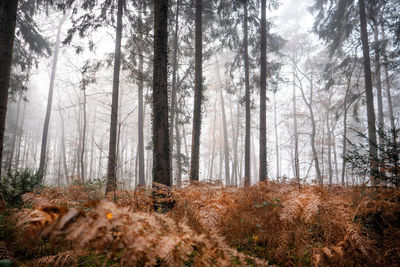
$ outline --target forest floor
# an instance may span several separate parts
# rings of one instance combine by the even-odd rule
[[[61,188],[45,188],[38,192],[27,193],[22,196],[23,206],[11,208],[4,203],[1,208],[0,227],[0,265],[13,262],[21,266],[209,266],[400,266],[400,190],[393,188],[342,187],[338,186],[324,187],[286,183],[263,182],[246,188],[227,187],[214,183],[198,183],[179,189],[173,189],[157,184],[151,189],[139,189],[135,191],[117,191],[104,201],[104,193],[99,187],[91,185],[73,185]]]

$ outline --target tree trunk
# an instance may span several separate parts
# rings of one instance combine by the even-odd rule
[[[176,185],[178,188],[181,187],[182,181],[182,163],[181,144],[181,138],[178,124],[179,122],[179,114],[177,114],[175,118],[176,120],[175,124],[174,122],[175,130],[176,148],[177,166],[177,172],[176,176],[177,178],[177,183]]]
[[[176,127],[174,127],[175,121],[176,98],[177,94],[177,80],[178,58],[178,42],[179,20],[179,14],[180,0],[176,1],[175,28],[173,46],[174,46],[173,50],[172,77],[171,100],[170,119],[170,138],[171,154],[173,154],[174,149],[174,131]],[[171,177],[173,177],[173,170],[172,163],[173,165],[173,160],[170,161],[171,165],[170,169],[171,171]]]
[[[53,95],[55,79],[57,65],[59,53],[59,49],[61,42],[61,34],[62,26],[68,16],[65,14],[59,23],[57,31],[57,37],[55,46],[53,62],[50,80],[49,91],[48,95],[47,106],[44,124],[43,131],[41,149],[39,168],[38,172],[42,175],[46,174],[45,173],[46,160],[47,148],[47,142],[49,126],[52,106]]]
[[[81,178],[84,183],[85,180],[85,167],[86,165],[84,161],[85,152],[86,134],[86,92],[84,88],[83,90],[83,117],[82,136],[82,141],[80,158],[81,164],[80,162],[81,168]]]
[[[143,54],[143,47],[142,38],[143,40],[142,31],[142,24],[141,13],[139,13],[139,18],[140,18],[138,30],[139,38],[140,39],[137,45],[138,49],[139,58],[138,69],[138,124],[138,177],[137,181],[139,186],[145,186],[146,182],[145,181],[145,177],[144,154],[144,119],[143,92],[144,88],[143,61],[144,61]],[[140,9],[143,9],[142,5]]]
[[[9,0],[7,1],[2,1],[0,4],[0,69],[1,76],[0,74],[0,181],[1,179],[1,166],[3,155],[3,147],[5,127],[8,98],[10,79],[12,59],[12,53],[13,49],[16,23],[16,19],[18,3],[18,0]]]
[[[279,182],[280,172],[280,160],[279,153],[280,155],[279,144],[278,129],[277,125],[277,121],[276,102],[276,91],[274,94],[274,121],[275,139],[276,158],[276,170],[277,182]]]
[[[243,23],[244,37],[243,44],[244,48],[243,53],[244,51],[244,57],[245,79],[245,107],[246,111],[245,120],[246,125],[245,128],[245,174],[244,186],[249,186],[251,181],[250,152],[250,119],[251,121],[250,114],[250,95],[249,72],[249,68],[248,45],[248,0],[244,0],[244,19]]]
[[[190,171],[190,181],[199,181],[199,165],[200,143],[201,121],[202,114],[201,113],[201,104],[203,95],[202,66],[202,0],[195,0],[195,77],[194,100],[193,122],[192,135],[191,164]]]
[[[112,100],[111,113],[110,130],[109,151],[107,173],[106,194],[116,189],[117,181],[116,173],[117,161],[116,149],[117,141],[118,110],[119,90],[120,64],[121,66],[121,50],[122,28],[122,21],[124,0],[118,0],[117,23],[116,33],[115,52],[113,79]]]
[[[153,164],[152,168],[153,172],[153,182],[157,182],[169,186],[171,185],[170,170],[170,153],[168,111],[168,70],[168,30],[167,26],[168,16],[168,1],[164,0],[155,0],[154,5],[154,54],[153,77],[153,154]]]
[[[310,119],[312,127],[311,138],[311,145],[313,156],[313,160],[315,164],[315,168],[317,176],[320,185],[321,187],[323,183],[323,179],[321,174],[321,170],[319,164],[318,153],[316,147],[315,141],[316,137],[316,125],[313,108],[313,85],[314,87],[313,80],[313,72],[311,69],[310,86],[310,97],[308,102],[307,100],[304,91],[301,85],[299,86],[303,100],[308,108],[310,115]],[[299,81],[299,78],[296,79]]]
[[[22,139],[24,131],[24,125],[26,110],[26,101],[24,100],[23,106],[23,110],[21,122],[19,127],[18,140],[17,152],[15,164],[15,169],[17,170],[19,169],[20,153],[21,153]],[[24,146],[26,145],[24,142]]]
[[[209,180],[212,180],[213,176],[214,163],[215,153],[215,149],[216,141],[215,134],[216,112],[215,112],[214,113],[213,124],[213,140],[212,151],[210,165]],[[216,110],[215,103],[214,101],[214,112]]]
[[[227,185],[231,185],[230,176],[230,169],[229,162],[230,158],[229,151],[229,146],[227,128],[225,105],[223,92],[220,74],[219,62],[217,58],[216,64],[217,70],[216,70],[218,86],[219,87],[220,99],[221,109],[222,119],[224,147],[225,167],[225,184]]]
[[[6,166],[9,172],[11,171],[13,159],[14,157],[15,145],[16,141],[17,131],[19,123],[20,111],[20,107],[22,98],[22,94],[20,94],[18,102],[17,109],[16,119],[12,135],[11,147],[10,152],[9,158],[7,163]]]
[[[379,172],[377,161],[378,157],[377,148],[377,143],[375,121],[374,100],[372,86],[371,70],[370,61],[369,48],[367,27],[365,11],[365,4],[364,0],[359,0],[359,5],[360,27],[362,45],[363,53],[364,66],[365,84],[365,88],[367,107],[368,134],[369,142],[369,151],[370,163],[369,161],[371,171],[370,176],[372,184],[377,184],[376,178]]]
[[[329,110],[330,108],[331,101],[330,99],[328,105],[327,109],[328,109],[326,116],[327,116],[326,122],[327,128],[327,138],[328,152],[327,150],[328,156],[328,170],[329,184],[331,187],[333,178],[332,157],[332,149],[331,145],[332,141],[332,136],[330,122],[329,118],[330,114]]]
[[[65,140],[65,126],[64,119],[60,106],[59,107],[59,113],[61,124],[61,147],[63,158],[63,164],[65,180],[67,185],[71,184],[70,183],[69,175],[68,171],[66,155]]]
[[[261,58],[260,69],[260,155],[259,176],[259,180],[262,181],[266,180],[267,176],[267,157],[266,118],[266,79],[267,74],[266,63],[267,65],[266,52],[266,0],[261,0],[261,26],[260,24],[261,32],[261,43],[260,60]]]
[[[299,151],[298,146],[299,142],[298,133],[297,114],[297,110],[296,93],[295,78],[294,69],[293,72],[293,101],[292,99],[293,105],[293,110],[294,130],[294,169],[295,177],[297,181],[300,181],[300,177],[299,160]]]
[[[388,110],[391,127],[392,131],[394,131],[395,127],[395,122],[394,117],[392,100],[391,93],[390,82],[390,78],[388,68],[388,57],[386,53],[386,37],[385,30],[383,24],[381,24],[381,30],[382,40],[383,40],[385,44],[382,51],[383,55],[383,62],[385,77],[385,86],[388,104]]]
[[[384,124],[383,103],[382,93],[381,72],[380,51],[379,38],[379,26],[377,22],[377,20],[374,24],[373,28],[374,34],[374,39],[375,45],[374,43],[375,57],[375,80],[377,92],[378,117],[378,131],[383,133],[384,129]],[[381,133],[379,136],[378,134],[379,142],[379,146],[383,145],[383,137]]]

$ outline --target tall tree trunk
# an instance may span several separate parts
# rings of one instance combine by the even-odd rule
[[[10,173],[12,166],[12,164],[14,156],[15,146],[17,134],[17,130],[19,125],[20,109],[22,98],[22,94],[20,94],[18,102],[17,109],[16,119],[13,131],[11,145],[10,153],[8,161],[6,167]]]
[[[371,171],[370,176],[372,185],[377,183],[376,178],[379,172],[378,166],[376,160],[378,159],[377,146],[376,129],[375,124],[376,120],[375,117],[374,104],[374,100],[372,86],[371,69],[370,62],[369,47],[367,27],[365,11],[365,4],[364,0],[358,0],[359,5],[360,27],[362,45],[363,51],[364,68],[365,82],[365,88],[367,107],[368,134],[369,142],[369,151],[370,163],[369,161]]]
[[[199,166],[200,144],[201,120],[202,115],[201,112],[201,105],[203,92],[202,69],[202,0],[195,0],[195,77],[194,100],[193,122],[192,133],[192,143],[191,156],[190,179],[192,181],[199,181]]]
[[[225,181],[226,185],[230,185],[231,184],[230,177],[230,171],[229,162],[230,158],[229,151],[229,146],[227,128],[225,105],[223,92],[220,74],[219,62],[217,58],[216,64],[217,70],[216,70],[218,86],[219,87],[220,99],[221,108],[222,120],[224,144],[225,170]]]
[[[94,140],[96,126],[96,122],[97,116],[96,118],[97,113],[97,109],[96,108],[93,123],[91,135],[91,142],[90,147],[91,145],[90,152],[90,156],[89,173],[89,179],[93,180],[95,175],[94,174],[93,164],[94,160],[94,145],[95,141]]]
[[[59,107],[59,113],[61,124],[61,148],[63,157],[63,162],[64,174],[65,180],[67,185],[70,184],[69,174],[68,171],[66,155],[65,140],[65,126],[64,119],[60,106]]]
[[[12,53],[13,49],[16,23],[16,19],[18,3],[18,0],[9,0],[7,1],[2,1],[0,4],[0,69],[1,76],[0,74],[0,181],[1,179],[1,173],[2,169],[1,166],[3,155],[3,147],[5,127],[7,108],[10,79],[12,59]]]
[[[292,101],[293,105],[293,109],[294,137],[294,169],[295,177],[297,181],[300,181],[300,177],[299,158],[299,147],[298,149],[299,143],[298,125],[297,120],[297,108],[296,93],[295,78],[294,69],[293,72],[293,99]]]
[[[172,77],[171,100],[170,119],[170,138],[171,154],[173,153],[174,143],[174,131],[176,127],[174,127],[175,119],[176,100],[177,92],[177,81],[178,59],[178,43],[179,21],[179,16],[180,0],[176,1],[175,26],[173,45],[174,46],[173,50]],[[171,160],[171,175],[173,178],[173,169],[172,165],[173,161]]]
[[[85,181],[85,167],[86,165],[84,161],[85,152],[86,134],[86,119],[87,121],[86,114],[86,92],[84,88],[83,91],[83,116],[82,135],[82,142],[80,158],[81,164],[81,177],[82,181]]]
[[[113,79],[112,100],[111,113],[110,130],[109,151],[108,160],[107,175],[106,190],[106,194],[116,189],[117,181],[116,173],[117,163],[116,147],[117,143],[118,108],[119,92],[119,79],[120,75],[121,55],[122,24],[123,8],[124,0],[118,0],[117,23],[116,33],[115,52],[114,66]]]
[[[332,138],[331,127],[329,118],[330,114],[329,109],[330,109],[331,99],[329,99],[328,107],[327,108],[328,110],[326,115],[327,119],[326,118],[327,132],[327,138],[328,152],[327,150],[328,156],[328,170],[329,184],[331,187],[333,178],[332,157],[332,146],[331,148],[332,142]]]
[[[267,136],[266,127],[266,79],[267,74],[266,63],[267,65],[266,52],[266,0],[261,0],[261,26],[260,24],[261,32],[261,46],[260,57],[261,61],[260,66],[260,143],[260,150],[259,180],[264,181],[267,177],[267,141],[266,134]]]
[[[373,26],[374,36],[375,63],[375,80],[377,92],[378,115],[378,128],[379,132],[380,132],[384,131],[384,124],[383,103],[382,91],[381,74],[381,61],[380,56],[381,50],[380,52],[379,37],[379,25],[377,21],[376,19],[375,22]],[[384,141],[383,142],[382,134],[378,134],[379,141],[379,145],[382,146]]]
[[[182,163],[181,144],[181,138],[179,128],[179,124],[178,126],[179,120],[179,114],[177,114],[175,118],[176,120],[175,124],[174,122],[175,130],[176,148],[177,166],[177,175],[176,173],[177,184],[176,184],[178,188],[181,187],[182,181]]]
[[[170,153],[168,111],[168,82],[167,84],[168,75],[167,71],[168,65],[168,30],[167,26],[168,18],[168,0],[155,0],[154,5],[154,54],[153,77],[153,133],[153,164],[152,168],[153,172],[153,182],[156,182],[170,186],[171,185],[170,168]]]
[[[55,79],[57,65],[59,53],[59,49],[61,42],[61,34],[62,26],[68,16],[65,14],[59,23],[57,31],[57,35],[54,53],[53,63],[52,68],[48,95],[47,106],[44,124],[43,131],[41,149],[39,168],[38,172],[42,175],[46,174],[45,173],[46,160],[47,148],[47,142],[49,126],[52,106],[53,95]]]
[[[246,126],[245,127],[245,174],[244,186],[249,186],[251,181],[250,152],[250,125],[251,121],[250,112],[250,95],[249,72],[249,68],[248,45],[248,0],[244,0],[244,18],[243,22],[244,38],[243,43],[244,51],[243,49],[244,55],[245,81],[245,110],[246,108],[245,122]]]
[[[280,155],[279,144],[278,129],[277,125],[277,121],[276,102],[276,91],[274,94],[274,123],[275,137],[276,161],[276,170],[277,182],[279,182],[280,172],[280,160],[279,153]]]
[[[232,168],[231,185],[237,185],[237,174],[238,176],[237,167],[237,141],[238,143],[237,136],[238,129],[239,128],[235,127],[235,122],[234,124],[235,118],[233,114],[232,101],[231,99],[229,102],[230,106],[230,110],[232,133],[232,147],[233,151]]]
[[[321,186],[322,186],[323,182],[323,180],[319,163],[318,154],[315,141],[316,137],[316,125],[313,108],[313,85],[314,87],[313,78],[313,70],[311,70],[310,85],[310,94],[309,101],[307,101],[307,99],[305,95],[303,87],[301,85],[299,86],[303,100],[305,103],[309,111],[310,115],[310,119],[312,128],[311,135],[311,146],[313,155],[313,159],[317,176],[318,181]],[[299,81],[298,77],[297,80]]]
[[[384,46],[382,51],[383,57],[383,62],[385,78],[385,86],[388,104],[388,110],[391,127],[391,128],[393,132],[395,128],[395,123],[393,109],[392,99],[391,95],[390,78],[388,68],[388,57],[386,53],[386,36],[384,27],[382,22],[381,26],[381,30],[382,40],[383,40],[385,45]]]
[[[209,180],[212,180],[213,176],[214,163],[215,153],[216,140],[215,136],[216,116],[216,112],[214,112],[213,125],[213,139],[212,151],[210,165]],[[214,101],[214,111],[216,108],[215,102]]]
[[[144,85],[143,64],[144,60],[143,55],[143,41],[142,43],[143,36],[142,31],[142,26],[143,20],[142,22],[141,12],[139,12],[139,28],[138,26],[139,41],[137,45],[139,57],[138,70],[138,130],[138,177],[137,181],[139,186],[145,186],[146,182],[145,181],[145,176],[144,155],[144,114],[143,95]],[[143,10],[143,3],[141,3],[140,9]]]
[[[20,156],[22,143],[22,139],[24,132],[24,125],[26,110],[26,102],[24,99],[23,107],[23,111],[21,121],[19,128],[18,139],[17,152],[15,164],[15,169],[17,169],[18,171],[19,166]],[[25,143],[24,146],[26,145]]]

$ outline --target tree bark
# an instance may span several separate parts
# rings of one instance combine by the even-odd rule
[[[192,133],[192,143],[191,156],[190,179],[192,181],[199,181],[199,165],[200,143],[200,139],[202,110],[201,105],[203,96],[202,65],[202,0],[195,0],[195,77],[194,100],[193,122]]]
[[[277,182],[279,182],[280,174],[280,160],[279,153],[280,155],[279,144],[278,129],[277,125],[277,121],[276,102],[276,91],[274,94],[274,121],[275,139],[276,158],[276,170]]]
[[[175,124],[174,122],[175,130],[176,147],[177,167],[177,172],[176,176],[177,182],[176,186],[179,187],[177,188],[181,187],[182,181],[182,163],[181,144],[181,138],[179,128],[179,124],[178,126],[179,120],[179,114],[177,114],[175,118],[176,120]]]
[[[15,169],[19,170],[20,153],[21,153],[22,139],[24,131],[24,125],[26,110],[26,102],[24,99],[23,107],[23,111],[21,120],[19,128],[20,130],[18,134],[18,145],[16,158],[15,165]],[[25,143],[24,146],[26,145]]]
[[[381,61],[380,56],[381,50],[380,52],[379,37],[379,26],[376,20],[373,26],[374,27],[373,32],[374,30],[374,43],[375,57],[374,61],[375,65],[375,82],[377,91],[377,95],[378,117],[378,131],[383,133],[384,129],[384,124],[383,103],[382,91],[381,72]],[[384,141],[381,134],[378,135],[379,141],[379,145],[382,146]]]
[[[363,51],[364,68],[365,82],[365,88],[367,107],[368,134],[369,142],[369,151],[370,163],[369,161],[371,171],[370,176],[372,184],[377,184],[376,178],[379,172],[378,165],[376,161],[378,159],[377,146],[376,129],[375,124],[376,120],[375,117],[374,104],[374,100],[372,86],[371,69],[370,62],[369,47],[367,27],[365,11],[365,4],[364,0],[358,0],[359,5],[360,27],[362,45]]]
[[[323,183],[323,179],[321,174],[321,170],[319,164],[318,153],[316,147],[315,141],[316,137],[316,125],[313,108],[313,85],[314,87],[313,80],[313,72],[311,69],[310,86],[310,97],[308,102],[301,84],[299,86],[303,100],[305,103],[309,111],[310,115],[310,119],[312,127],[311,138],[311,145],[313,156],[313,160],[315,164],[315,168],[317,176],[320,185],[321,187]],[[300,78],[296,77],[299,82],[300,82]]]
[[[386,53],[386,36],[384,27],[382,22],[381,26],[381,30],[382,40],[383,40],[385,44],[382,51],[383,57],[383,63],[385,78],[385,86],[388,104],[388,110],[391,127],[392,131],[394,131],[395,127],[395,123],[393,109],[392,99],[391,95],[390,78],[388,68],[388,57]]]
[[[117,179],[116,174],[117,160],[116,155],[117,135],[118,113],[119,87],[120,68],[121,62],[121,50],[122,28],[122,21],[124,0],[118,0],[117,23],[116,33],[115,52],[113,78],[112,101],[111,111],[110,130],[109,151],[108,160],[107,175],[106,190],[106,194],[116,189]]]
[[[145,186],[146,182],[145,181],[145,177],[144,154],[144,117],[143,94],[144,87],[143,64],[144,60],[143,55],[143,47],[142,38],[143,40],[142,31],[142,23],[141,12],[139,12],[139,25],[138,29],[139,33],[139,41],[137,45],[138,49],[139,58],[138,67],[138,122],[138,177],[137,181],[139,186]],[[143,9],[142,5],[140,9]]]
[[[260,24],[261,32],[261,43],[260,60],[261,58],[260,69],[260,150],[259,180],[262,181],[266,180],[267,176],[267,157],[266,118],[266,91],[267,87],[266,82],[267,71],[266,66],[267,62],[266,55],[266,19],[266,0],[261,0],[261,26]]]
[[[57,34],[56,44],[55,48],[54,55],[52,70],[50,80],[49,92],[48,97],[47,108],[46,112],[44,125],[42,138],[42,142],[40,158],[39,167],[39,172],[43,175],[45,174],[47,154],[48,154],[47,150],[47,146],[48,132],[50,120],[51,115],[52,103],[54,88],[55,78],[57,65],[59,52],[61,34],[61,30],[62,26],[68,16],[64,15],[59,24]]]
[[[224,147],[224,153],[225,161],[224,165],[225,169],[225,184],[227,185],[231,185],[230,176],[230,166],[229,162],[230,158],[229,151],[229,146],[227,128],[226,115],[225,108],[225,104],[222,86],[220,74],[219,62],[217,58],[216,64],[217,70],[216,70],[218,86],[219,87],[220,99],[221,110],[222,118],[223,133]]]
[[[2,169],[1,166],[3,155],[3,147],[5,127],[7,109],[9,89],[11,69],[12,59],[12,53],[13,49],[16,23],[17,10],[18,4],[18,0],[10,0],[6,1],[2,1],[0,5],[0,74],[1,72],[0,79],[0,181],[1,179],[1,173]]]
[[[154,54],[153,77],[153,119],[153,162],[152,171],[153,182],[157,182],[169,186],[171,185],[170,170],[170,155],[168,109],[168,82],[167,84],[168,75],[167,71],[168,65],[168,30],[167,26],[168,18],[168,0],[155,0],[154,5]]]
[[[65,126],[64,119],[60,106],[59,107],[59,113],[61,124],[61,147],[63,158],[63,164],[65,180],[67,185],[70,184],[69,174],[68,171],[66,155],[65,140]]]
[[[179,16],[180,0],[176,1],[175,26],[173,45],[174,46],[173,50],[172,77],[171,98],[170,121],[170,138],[171,154],[173,154],[174,149],[174,131],[176,128],[175,126],[174,128],[175,120],[176,98],[177,94],[177,81],[178,59],[178,42],[179,20]],[[173,160],[171,160],[171,175],[173,178]]]
[[[22,98],[22,94],[20,94],[18,102],[17,109],[16,119],[12,135],[11,147],[10,152],[9,158],[7,163],[6,166],[9,172],[11,171],[15,148],[16,139],[18,126],[19,125],[20,109]]]
[[[46,161],[47,149],[47,142],[49,126],[52,106],[55,78],[57,65],[59,53],[59,49],[61,42],[61,34],[62,26],[68,16],[65,14],[59,23],[57,31],[57,37],[55,46],[53,62],[50,80],[49,91],[48,95],[47,106],[44,124],[43,130],[41,150],[39,168],[38,172],[44,176],[45,172]]]
[[[299,160],[299,151],[298,147],[299,143],[298,126],[297,119],[297,108],[296,93],[295,78],[295,74],[293,69],[293,101],[292,99],[293,107],[293,113],[294,133],[294,169],[295,177],[297,181],[300,181],[300,177]]]
[[[81,168],[81,178],[84,183],[85,180],[85,167],[86,165],[84,161],[85,152],[86,138],[86,96],[86,92],[84,88],[83,91],[83,117],[82,136],[82,142],[80,158],[81,164],[80,162]]]
[[[248,45],[248,0],[244,0],[244,17],[243,24],[244,38],[243,42],[244,54],[245,81],[245,110],[246,108],[245,122],[246,126],[245,127],[245,173],[244,186],[249,186],[251,182],[251,177],[250,154],[250,140],[251,136],[250,129],[250,119],[251,121],[250,112],[250,95],[249,72],[249,68]]]

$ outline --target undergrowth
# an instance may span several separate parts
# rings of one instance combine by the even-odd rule
[[[18,209],[3,205],[0,220],[0,255],[2,259],[10,259],[16,263],[31,266],[216,266],[265,266],[269,265],[290,266],[398,266],[400,262],[400,190],[392,188],[355,188],[334,187],[323,189],[316,186],[302,186],[300,190],[298,184],[280,184],[263,182],[253,186],[243,188],[225,187],[217,183],[195,183],[180,189],[156,185],[151,189],[141,188],[134,191],[117,191],[106,199],[100,187],[85,185],[74,185],[62,188],[45,188],[39,193],[27,193],[22,196],[24,205]]]

